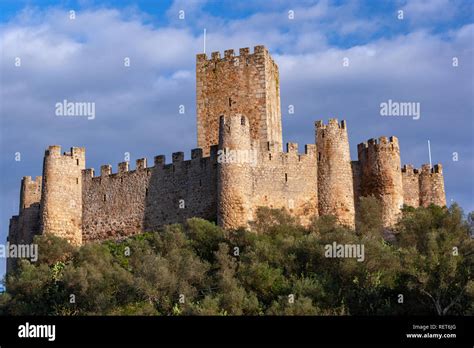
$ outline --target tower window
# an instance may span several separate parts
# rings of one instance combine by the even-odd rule
[[[288,180],[288,175],[289,174],[285,173],[285,182],[289,181]]]
[[[79,184],[79,178],[76,178],[76,184]]]
[[[103,201],[106,202],[106,194],[104,194],[103,197]]]
[[[321,152],[318,152],[318,161],[321,161]]]
[[[229,107],[233,106],[232,105],[232,101],[230,97],[228,99],[229,103]]]
[[[272,160],[272,154],[270,152],[269,156],[269,160]]]
[[[148,196],[148,188],[146,188],[145,191],[145,196]]]
[[[79,159],[76,159],[76,162],[79,167]]]

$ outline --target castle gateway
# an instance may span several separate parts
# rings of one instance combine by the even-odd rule
[[[197,130],[198,148],[191,150],[191,159],[185,160],[183,152],[173,153],[171,163],[167,163],[163,155],[156,156],[152,165],[148,165],[146,159],[137,159],[135,169],[130,171],[128,162],[119,163],[117,172],[113,173],[110,165],[102,165],[99,173],[87,168],[85,149],[75,147],[62,154],[60,146],[50,146],[45,153],[42,177],[24,177],[21,183],[19,215],[10,218],[9,243],[30,243],[35,234],[52,234],[65,238],[75,246],[86,242],[120,238],[147,231],[153,231],[166,224],[182,222],[191,217],[198,217],[215,221],[224,228],[247,227],[255,217],[257,207],[284,208],[306,225],[314,215],[335,215],[341,224],[354,227],[359,197],[373,195],[380,200],[383,210],[383,222],[388,227],[396,222],[403,204],[415,206],[434,204],[442,206],[446,204],[442,168],[440,164],[433,166],[425,165],[419,170],[408,165],[401,167],[399,146],[397,137],[373,139],[358,145],[358,161],[351,161],[346,121],[331,119],[326,123],[318,120],[315,124],[315,144],[306,144],[301,154],[296,143],[286,143],[286,151],[282,151],[282,136],[279,77],[278,67],[264,46],[256,46],[251,54],[248,48],[241,49],[237,57],[232,50],[227,50],[222,58],[219,52],[214,52],[209,60],[205,54],[197,55],[196,69],[197,115]]]

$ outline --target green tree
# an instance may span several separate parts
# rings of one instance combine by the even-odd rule
[[[407,289],[419,294],[421,299],[431,304],[438,315],[455,314],[462,314],[465,310],[461,304],[472,300],[472,272],[474,264],[474,249],[473,241],[469,234],[469,225],[463,218],[462,210],[456,205],[452,205],[449,209],[432,205],[427,208],[420,207],[414,210],[405,210],[403,218],[397,226],[398,234],[398,245],[401,249],[402,272],[401,277],[406,280]]]

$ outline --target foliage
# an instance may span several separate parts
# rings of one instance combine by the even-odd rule
[[[259,209],[253,231],[242,230],[224,231],[213,223],[197,218],[190,219],[186,223],[170,225],[154,233],[148,232],[119,241],[86,244],[80,248],[74,248],[60,238],[49,236],[35,237],[41,254],[36,264],[22,259],[15,270],[4,280],[7,291],[0,295],[0,315],[402,315],[411,314],[474,315],[474,284],[472,273],[474,262],[474,249],[471,234],[474,217],[473,212],[465,218],[457,204],[450,207],[403,208],[401,220],[391,232],[383,229],[379,203],[372,197],[361,199],[356,231],[339,225],[333,216],[318,217],[308,226],[302,226],[284,210]],[[364,258],[362,262],[354,258],[328,258],[324,249],[335,242],[341,245],[364,245]],[[392,238],[385,238],[388,231]]]

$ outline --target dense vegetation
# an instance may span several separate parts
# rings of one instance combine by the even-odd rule
[[[283,211],[261,209],[252,233],[244,230],[224,231],[212,223],[199,219],[190,219],[184,224],[171,225],[155,233],[146,233],[124,240],[85,245],[75,250],[65,241],[55,237],[37,236],[41,258],[34,264],[22,259],[15,273],[4,279],[7,291],[0,295],[0,314],[7,315],[248,315],[404,315],[409,314],[474,315],[474,283],[472,277],[474,249],[471,237],[474,213],[464,219],[459,207],[404,208],[403,217],[390,236],[381,226],[381,216],[377,202],[370,197],[362,200],[362,209],[356,231],[337,225],[333,217],[321,217],[305,228]],[[363,244],[365,248],[365,261],[359,262],[353,258],[326,258],[324,245],[334,243]]]

